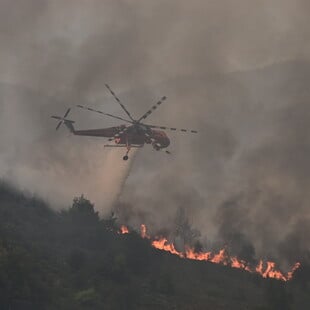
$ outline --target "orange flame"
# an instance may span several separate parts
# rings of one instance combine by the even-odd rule
[[[123,225],[120,227],[120,234],[128,234],[129,232],[129,230],[127,226]]]
[[[147,235],[146,230],[146,226],[145,224],[141,224],[140,229],[140,233],[142,238],[146,238],[150,239],[151,238]]]
[[[288,280],[292,279],[294,272],[302,265],[298,262],[296,263],[295,264],[291,270],[291,271],[288,272],[287,276],[287,280]]]
[[[257,274],[258,272],[262,277],[267,278],[274,278],[280,280],[286,281],[289,280],[289,277],[284,275],[279,271],[275,269],[275,263],[273,262],[268,261],[266,262],[267,266],[264,272],[263,267],[263,262],[261,259],[258,265],[255,270],[256,270]]]
[[[169,243],[167,239],[163,238],[159,240],[155,240],[152,242],[152,246],[158,249],[166,251],[171,253],[172,254],[179,255],[177,256],[183,257],[182,253],[178,252],[175,248],[173,244]]]
[[[166,238],[163,237],[159,238],[155,238],[151,243],[153,247],[159,250],[165,251],[178,256],[181,258],[185,258],[193,260],[206,261],[231,267],[245,270],[251,273],[256,273],[260,275],[264,278],[272,278],[280,280],[285,281],[292,279],[294,273],[301,265],[298,261],[286,275],[280,271],[276,269],[276,265],[275,262],[267,261],[265,264],[261,259],[255,268],[251,268],[249,264],[245,261],[233,256],[228,255],[226,249],[221,249],[218,253],[204,252],[196,253],[194,249],[189,247],[186,248],[185,253],[177,251],[174,244],[169,242]],[[141,237],[144,238],[151,239],[147,232],[146,225],[142,224],[140,228]],[[127,226],[122,226],[120,231],[127,231],[123,233],[129,233]]]

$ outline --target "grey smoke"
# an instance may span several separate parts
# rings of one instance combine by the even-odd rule
[[[73,196],[83,191],[103,212],[107,212],[122,188],[120,203],[130,206],[131,213],[126,215],[130,224],[137,225],[141,219],[154,230],[168,229],[179,207],[186,209],[193,227],[200,230],[204,239],[226,242],[233,239],[253,247],[257,256],[266,256],[290,262],[306,255],[309,250],[309,172],[309,110],[308,105],[310,72],[309,53],[310,31],[308,25],[310,9],[308,1],[274,1],[264,4],[260,1],[158,1],[154,2],[81,0],[72,2],[40,0],[22,1],[0,0],[0,7],[0,167],[1,177],[13,181],[24,189],[33,191],[58,205],[68,205]],[[116,114],[123,113],[104,89],[104,82],[109,83],[135,116],[142,114],[163,94],[169,98],[149,119],[148,123],[199,129],[199,135],[193,136],[171,133],[171,156],[145,148],[137,153],[130,175],[124,187],[111,185],[117,171],[123,181],[128,173],[119,153],[108,162],[111,154],[103,149],[103,140],[73,137],[64,130],[56,133],[50,115],[64,113],[66,107],[86,103]],[[83,111],[74,110],[71,116],[80,128],[112,126],[114,122]],[[295,239],[302,240],[296,245]]]

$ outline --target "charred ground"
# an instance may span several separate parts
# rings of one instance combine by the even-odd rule
[[[112,217],[100,220],[90,201],[83,197],[75,198],[71,207],[67,211],[55,212],[44,202],[39,199],[28,196],[3,183],[0,186],[0,299],[1,309],[160,309],[306,309],[310,302],[309,295],[309,282],[310,268],[306,263],[297,271],[293,280],[287,283],[275,280],[263,279],[246,272],[210,263],[185,260],[152,248],[148,240],[143,239],[136,233],[121,235],[117,233],[116,218]]]

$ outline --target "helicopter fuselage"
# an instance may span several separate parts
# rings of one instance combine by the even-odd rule
[[[139,145],[143,146],[145,144],[152,144],[152,145],[155,150],[159,150],[168,147],[170,144],[170,140],[167,135],[164,131],[155,130],[147,128],[143,128],[132,126],[132,128],[128,129],[125,134],[118,136],[120,137],[115,137],[114,140],[116,144],[128,144]]]

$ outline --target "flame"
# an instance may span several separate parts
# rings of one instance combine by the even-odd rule
[[[296,263],[295,264],[291,270],[291,271],[288,272],[287,277],[288,280],[292,279],[294,272],[302,265],[298,262]]]
[[[123,225],[120,227],[120,229],[119,233],[122,234],[128,234],[129,232],[129,230],[127,226]]]
[[[301,265],[298,261],[287,274],[282,273],[281,271],[276,269],[276,262],[268,261],[264,263],[263,260],[260,260],[257,266],[253,268],[249,263],[234,256],[230,256],[225,248],[220,250],[218,253],[206,252],[201,252],[197,253],[193,248],[187,247],[185,252],[181,252],[176,249],[173,243],[169,242],[167,238],[163,237],[151,239],[151,237],[147,234],[147,230],[146,225],[142,224],[140,227],[140,233],[142,238],[146,238],[151,240],[151,245],[156,249],[168,252],[179,257],[193,260],[206,261],[227,266],[234,268],[242,269],[248,272],[252,273],[256,273],[260,275],[264,278],[272,278],[280,280],[285,281],[292,279],[294,273]],[[121,233],[129,233],[128,229],[125,225],[121,227]]]
[[[211,256],[211,252],[199,253],[195,253],[192,248],[187,248],[186,251],[186,258],[194,260],[201,260],[199,261],[206,260],[210,260]]]
[[[145,224],[141,224],[140,229],[140,233],[142,238],[146,238],[149,239],[151,238],[147,235],[146,231],[147,229]]]
[[[274,278],[280,280],[286,281],[290,279],[288,274],[287,276],[286,276],[279,271],[275,269],[275,263],[273,262],[267,261],[266,264],[267,265],[265,271],[263,267],[263,262],[261,259],[258,265],[255,269],[255,271],[265,278]]]
[[[181,253],[176,250],[173,244],[169,243],[167,239],[165,238],[163,238],[159,240],[155,240],[152,242],[152,246],[160,250],[163,250],[171,253],[172,254],[179,255],[177,256],[183,257]]]

